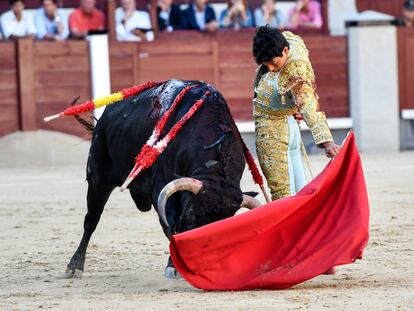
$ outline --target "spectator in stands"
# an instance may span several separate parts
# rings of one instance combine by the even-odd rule
[[[402,10],[402,19],[400,24],[403,26],[408,27],[414,27],[414,0],[407,0],[404,4]]]
[[[280,29],[284,28],[285,24],[286,24],[286,20],[282,12],[276,8],[276,0],[263,0],[261,7],[257,8],[254,12],[255,22],[257,27],[266,25],[267,24],[272,27]]]
[[[99,10],[95,7],[95,0],[80,0],[80,6],[71,14],[69,18],[69,22],[70,34],[72,38],[84,39],[92,31],[105,31],[105,17],[103,12]]]
[[[288,28],[293,29],[301,28],[322,29],[322,23],[321,7],[319,1],[307,0],[298,0],[296,6],[290,10],[289,15],[289,21]]]
[[[152,41],[154,37],[151,26],[150,16],[148,12],[136,10],[136,5],[135,0],[120,0],[121,7],[117,8],[115,12],[116,32],[116,36],[117,40],[122,41]]]
[[[10,0],[11,10],[6,12],[1,15],[0,20],[1,28],[6,39],[13,39],[21,37],[35,37],[36,31],[33,21],[27,14],[24,10],[24,0]]]
[[[198,30],[206,32],[214,32],[218,30],[218,25],[215,13],[212,7],[207,4],[208,0],[195,0],[195,3],[191,3],[187,9],[183,11],[183,28],[190,30]]]
[[[37,31],[37,35],[36,35],[38,39],[55,40],[62,40],[66,39],[69,35],[68,23],[67,16],[63,14],[58,10],[57,5],[57,0],[42,0],[42,7],[37,10],[34,17],[35,25]]]
[[[182,20],[182,13],[179,7],[179,5],[173,4],[173,0],[159,0],[157,8],[158,23],[159,31],[166,31],[170,32],[174,30],[183,29]]]
[[[253,15],[251,11],[247,6],[247,0],[228,0],[227,2],[228,8],[223,11],[220,16],[220,28],[235,29],[254,27]]]

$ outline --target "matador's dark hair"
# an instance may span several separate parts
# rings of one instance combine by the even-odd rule
[[[281,57],[284,48],[289,47],[289,43],[282,33],[278,29],[270,27],[271,26],[268,25],[257,28],[256,33],[253,39],[253,55],[257,64],[262,64],[265,62],[271,62],[274,57]]]

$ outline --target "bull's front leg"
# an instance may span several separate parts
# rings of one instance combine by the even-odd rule
[[[87,199],[87,208],[88,210],[84,220],[84,232],[78,248],[72,257],[67,267],[65,278],[80,277],[84,270],[84,266],[87,247],[92,234],[94,232],[99,221],[105,205],[111,193],[115,187],[109,186],[95,186],[90,183],[88,188]]]
[[[160,218],[159,220],[162,227],[165,235],[170,239],[172,235],[178,233],[176,225],[177,220],[179,217],[176,206],[180,203],[180,198],[177,194],[170,197],[166,204],[167,214],[167,220],[170,225],[168,228]],[[167,264],[164,274],[167,279],[177,279],[182,277],[176,270],[172,261],[171,256],[169,256]]]
[[[167,265],[165,269],[165,277],[169,279],[177,279],[181,278],[181,276],[177,271],[172,261],[171,256],[169,256]]]

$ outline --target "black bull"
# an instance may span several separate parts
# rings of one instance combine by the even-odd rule
[[[106,203],[112,191],[118,186],[122,185],[134,165],[134,159],[151,134],[158,120],[170,106],[176,96],[187,85],[197,85],[188,92],[167,123],[160,138],[167,133],[171,128],[194,104],[206,91],[210,92],[203,105],[183,127],[152,166],[142,172],[129,186],[130,195],[140,211],[149,211],[152,204],[160,215],[158,203],[159,196],[165,186],[172,181],[184,177],[190,177],[202,182],[201,190],[196,194],[186,191],[181,191],[171,195],[164,207],[168,225],[160,220],[164,233],[169,237],[174,233],[186,231],[234,215],[241,205],[243,199],[240,182],[245,165],[243,153],[243,142],[223,96],[210,85],[199,81],[183,81],[172,80],[137,95],[107,107],[94,129],[87,167],[88,190],[87,195],[87,213],[84,220],[84,232],[79,246],[71,259],[66,273],[67,277],[75,276],[84,270],[85,255],[89,240],[97,225]]]

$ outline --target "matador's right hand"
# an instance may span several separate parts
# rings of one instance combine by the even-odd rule
[[[340,146],[336,144],[333,142],[326,142],[324,143],[323,144],[323,148],[325,149],[325,153],[328,158],[333,158],[337,156],[339,154],[340,150]]]

